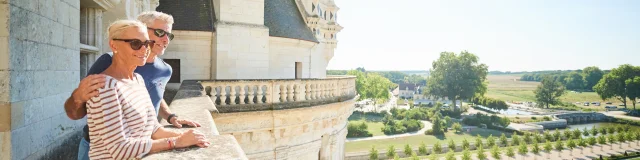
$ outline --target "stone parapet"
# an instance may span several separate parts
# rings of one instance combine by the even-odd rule
[[[183,149],[179,149],[152,154],[143,159],[217,159],[224,160],[247,159],[246,155],[234,137],[230,135],[219,135],[219,133],[211,115],[212,112],[218,112],[215,106],[208,97],[203,94],[203,87],[198,83],[194,81],[184,81],[169,108],[177,115],[183,117],[187,117],[191,120],[197,121],[203,126],[196,129],[206,134],[211,145],[207,148],[202,148],[194,147]],[[192,128],[177,128],[173,127],[165,121],[161,122],[167,129],[185,131]]]
[[[278,80],[216,80],[198,81],[205,89],[205,94],[209,96],[219,111],[223,113],[255,111],[288,109],[314,106],[345,101],[353,99],[356,95],[355,86],[355,77],[351,76],[335,76],[322,79],[300,79]]]

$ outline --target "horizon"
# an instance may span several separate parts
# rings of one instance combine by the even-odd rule
[[[432,62],[439,57],[439,53],[445,51],[459,53],[464,50],[479,56],[479,62],[489,66],[489,71],[529,72],[551,70],[576,70],[591,66],[596,66],[603,70],[609,70],[623,64],[640,65],[640,54],[636,53],[640,48],[640,19],[636,19],[640,12],[640,1],[603,1],[587,0],[553,1],[549,0],[537,1],[416,1],[402,0],[394,1],[391,6],[387,1],[374,0],[370,1],[352,0],[335,2],[340,8],[337,20],[344,28],[337,36],[339,43],[334,56],[327,66],[327,70],[347,70],[362,67],[368,70],[430,70]]]

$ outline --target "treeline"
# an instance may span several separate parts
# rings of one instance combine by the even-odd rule
[[[420,75],[414,74],[406,74],[409,73],[425,73],[425,71],[407,71],[403,72],[399,71],[368,71],[361,67],[360,67],[355,70],[366,73],[376,73],[388,79],[393,83],[398,84],[403,83],[407,83],[416,84],[424,86],[426,85],[426,78]],[[349,71],[347,70],[328,70],[326,71],[327,75],[347,75]]]
[[[554,81],[559,82],[569,90],[584,91],[592,91],[594,86],[602,79],[603,75],[607,74],[610,71],[606,71],[600,70],[598,67],[593,66],[587,67],[581,70],[551,71],[540,71],[522,75],[519,81],[532,81],[541,82],[545,76],[550,76]]]
[[[508,106],[505,101],[501,100],[484,97],[475,97],[471,99],[471,101],[472,103],[477,104],[493,109],[500,110],[504,110],[508,109]]]

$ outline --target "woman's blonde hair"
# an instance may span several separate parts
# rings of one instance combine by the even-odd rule
[[[146,34],[146,25],[139,21],[135,20],[117,20],[110,25],[107,30],[108,30],[108,34],[107,36],[109,39],[120,38],[123,32],[127,29],[132,27],[136,27],[140,29],[145,31]]]

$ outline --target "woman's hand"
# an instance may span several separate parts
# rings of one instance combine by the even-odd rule
[[[176,148],[183,148],[188,147],[194,145],[196,145],[203,148],[208,147],[210,143],[206,141],[206,136],[198,131],[194,129],[192,129],[182,133],[181,135],[177,137],[176,142]]]

